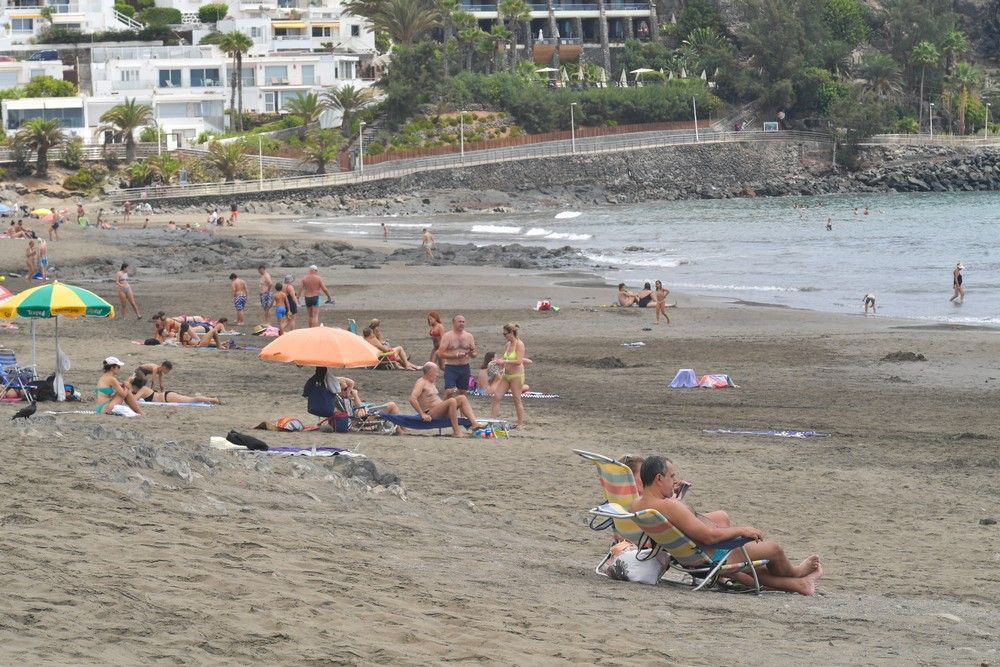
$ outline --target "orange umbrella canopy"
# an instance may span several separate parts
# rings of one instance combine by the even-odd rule
[[[259,354],[259,358],[270,361],[276,361],[307,366],[315,366],[335,368],[352,368],[373,367],[378,364],[380,351],[356,334],[340,328],[319,326],[311,328],[296,329],[280,336],[265,347]]]

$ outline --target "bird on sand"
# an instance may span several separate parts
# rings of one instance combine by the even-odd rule
[[[11,417],[11,421],[18,419],[27,419],[34,415],[37,409],[37,403],[31,403],[30,405],[20,410]]]

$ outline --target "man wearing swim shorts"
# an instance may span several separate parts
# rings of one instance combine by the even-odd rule
[[[288,297],[283,288],[283,284],[275,284],[273,299],[275,315],[279,332],[279,336],[284,334],[287,325],[288,305]]]
[[[466,320],[462,314],[453,316],[452,329],[442,336],[438,349],[438,356],[444,364],[445,392],[446,399],[459,394],[464,395],[468,389],[471,372],[469,360],[477,356],[474,338],[471,333],[465,331]]]
[[[267,271],[265,265],[258,266],[259,280],[259,299],[264,315],[264,325],[270,325],[271,314],[270,313],[273,302],[273,296],[272,292],[273,286],[273,282],[271,277]]]
[[[246,282],[233,273],[229,277],[231,281],[231,292],[234,306],[237,318],[236,324],[241,325],[245,324],[244,313],[248,298],[248,288]]]
[[[320,293],[326,294],[327,303],[331,303],[332,299],[331,295],[323,280],[318,274],[318,267],[315,265],[311,265],[306,276],[300,282],[300,292],[304,298],[305,305],[307,309],[309,323],[308,327],[315,327],[319,326],[319,307],[320,309],[319,297]]]

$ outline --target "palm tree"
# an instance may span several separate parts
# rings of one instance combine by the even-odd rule
[[[962,62],[955,65],[951,74],[948,78],[948,86],[953,93],[957,95],[957,101],[959,128],[959,134],[964,136],[966,129],[966,111],[969,100],[975,92],[979,90],[983,82],[983,72],[975,66],[969,63]]]
[[[308,164],[315,164],[317,168],[316,174],[326,174],[326,164],[336,160],[342,139],[340,132],[332,129],[328,130],[317,130],[309,133],[307,141],[304,147],[304,157],[302,162]]]
[[[946,59],[945,68],[946,74],[950,75],[954,66],[955,56],[962,54],[968,51],[970,47],[968,40],[965,35],[960,31],[954,30],[947,33],[942,41],[940,48],[945,55]]]
[[[338,88],[331,88],[324,92],[324,102],[331,108],[340,110],[342,114],[341,131],[344,135],[350,135],[352,131],[352,121],[355,114],[369,104],[374,96],[373,88],[357,88],[349,84]]]
[[[518,53],[517,49],[519,29],[523,29],[523,24],[530,19],[531,13],[530,7],[522,0],[502,0],[498,6],[499,14],[502,20],[506,19],[506,27],[510,34],[510,43],[509,66],[511,73],[515,70],[518,60]]]
[[[153,120],[153,109],[147,105],[137,103],[135,98],[130,99],[126,97],[123,102],[113,107],[100,116],[100,121],[103,125],[98,129],[111,131],[116,139],[124,141],[126,149],[126,163],[131,163],[135,158],[135,139],[134,134],[136,130],[150,124]]]
[[[129,165],[124,170],[128,176],[129,180],[129,187],[134,188],[141,187],[149,185],[161,175],[158,165],[152,158],[148,158],[140,162],[136,162]]]
[[[28,149],[37,152],[36,175],[42,177],[47,176],[48,164],[48,153],[50,149],[60,146],[66,141],[66,136],[57,119],[45,120],[41,118],[35,118],[23,122],[17,131],[15,137],[15,142]]]
[[[558,70],[560,67],[560,62],[559,47],[560,43],[558,26],[555,18],[553,0],[546,0],[546,7],[548,16],[548,20],[550,32],[550,37],[554,42],[554,47],[553,54],[551,59],[550,66]]]
[[[231,115],[230,127],[233,131],[243,131],[243,96],[242,57],[253,45],[252,39],[240,31],[232,31],[223,34],[219,40],[218,45],[221,51],[232,57],[233,61],[230,75],[231,97],[230,105]]]
[[[921,70],[919,93],[918,114],[918,127],[922,127],[922,123],[924,103],[924,94],[925,72],[927,67],[935,67],[940,62],[941,54],[935,45],[928,41],[922,41],[914,46],[912,53],[912,63],[920,66]]]
[[[443,55],[442,59],[444,76],[447,80],[450,74],[449,69],[449,57],[450,43],[453,35],[454,27],[453,16],[459,9],[459,5],[458,0],[438,0],[436,9],[439,13],[443,31]]]
[[[607,72],[611,72],[611,62],[609,41],[608,26],[606,11],[606,4],[605,0],[598,0],[599,16],[599,29],[603,69]]]
[[[876,54],[865,59],[863,66],[863,72],[866,80],[865,91],[876,95],[879,100],[884,100],[895,96],[900,90],[900,69],[898,63],[890,56],[883,54]]]
[[[304,93],[300,92],[294,97],[288,100],[286,104],[286,108],[292,116],[297,117],[300,122],[298,133],[300,141],[304,141],[307,127],[318,121],[320,117],[326,109],[326,105],[321,101],[319,95],[314,92],[308,92]]]
[[[500,70],[499,61],[507,42],[510,38],[511,32],[505,28],[502,24],[494,24],[488,34],[492,48],[491,71],[496,72]]]
[[[219,141],[212,141],[208,147],[207,162],[221,172],[227,182],[233,182],[240,173],[246,168],[246,147],[243,141],[238,140],[224,143]]]
[[[422,0],[349,0],[341,6],[349,13],[369,19],[376,30],[387,34],[391,40],[399,44],[408,45],[438,25],[438,12]]]

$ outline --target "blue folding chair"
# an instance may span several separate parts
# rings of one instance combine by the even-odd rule
[[[0,351],[0,379],[3,383],[3,390],[0,396],[5,395],[11,389],[19,390],[26,399],[31,400],[31,390],[29,386],[35,379],[34,367],[23,367],[18,364],[15,351],[3,347]]]

